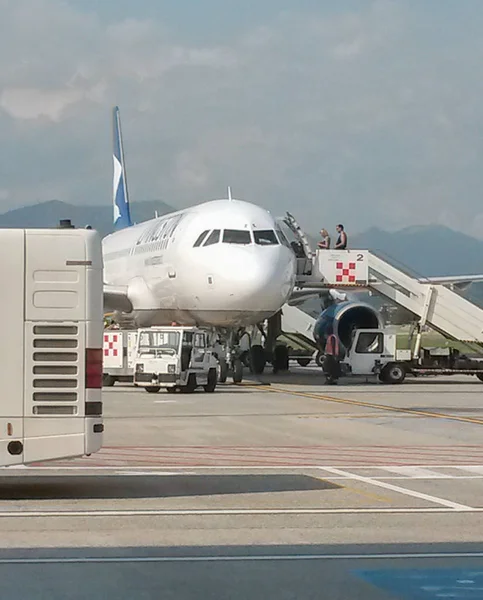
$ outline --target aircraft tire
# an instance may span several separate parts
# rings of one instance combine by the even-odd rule
[[[241,383],[243,378],[243,364],[241,360],[237,358],[237,359],[234,360],[233,369],[233,383]]]
[[[159,386],[151,386],[143,388],[149,393],[157,393],[160,391],[161,387]]]
[[[215,391],[217,383],[217,373],[216,369],[212,368],[214,369],[209,369],[207,380],[207,384],[202,387],[204,387],[204,391],[208,393],[212,393]]]
[[[228,365],[226,359],[222,358],[223,359],[219,359],[219,375],[218,379],[220,383],[225,383],[227,379],[228,375]]]
[[[275,373],[281,371],[288,371],[289,367],[289,355],[288,348],[283,345],[277,345],[274,350],[273,367]]]
[[[258,375],[263,373],[265,368],[266,362],[266,356],[264,348],[260,345],[253,345],[250,350],[250,366],[251,372]]]

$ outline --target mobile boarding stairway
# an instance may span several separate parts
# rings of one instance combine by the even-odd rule
[[[297,224],[293,220],[291,230],[297,233],[305,252],[305,258],[298,258],[298,275],[297,284],[299,292],[334,288],[351,292],[361,288],[372,290],[411,312],[419,318],[419,330],[414,351],[415,356],[419,351],[422,327],[428,325],[450,339],[477,344],[483,347],[483,310],[449,287],[447,283],[438,283],[436,278],[419,278],[404,271],[369,250],[322,250],[312,251],[305,237],[301,235]],[[312,335],[314,320],[297,316],[300,309],[285,306],[283,309],[284,317],[282,329],[295,330],[301,335]]]

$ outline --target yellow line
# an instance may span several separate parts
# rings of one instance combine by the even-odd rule
[[[348,491],[364,497],[369,499],[374,500],[388,504],[393,504],[392,500],[384,496],[382,496],[368,492],[349,486],[345,485],[341,485],[342,488]]]
[[[433,412],[407,408],[397,407],[381,404],[349,399],[333,397],[319,394],[315,394],[291,391],[283,388],[276,388],[272,386],[256,386],[256,389],[261,389],[265,391],[276,393],[284,393],[290,395],[328,401],[331,402],[381,410],[408,414],[434,418],[438,418],[451,420],[481,425],[483,425],[483,420],[443,413]]]

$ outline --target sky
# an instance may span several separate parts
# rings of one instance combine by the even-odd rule
[[[348,231],[359,232],[373,226],[394,230],[413,225],[440,223],[483,239],[483,36],[483,2],[475,0],[253,0],[0,0],[0,211],[57,198],[75,204],[110,204],[112,180],[111,107],[120,105],[131,202],[158,199],[178,208],[225,196],[229,184],[235,197],[262,205],[278,216],[290,211],[310,233],[343,221]]]

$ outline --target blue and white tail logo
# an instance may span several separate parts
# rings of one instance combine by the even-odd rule
[[[113,197],[114,225],[116,229],[121,229],[132,225],[130,213],[129,201],[126,177],[120,118],[119,107],[113,108],[113,161],[114,165],[113,188]]]

